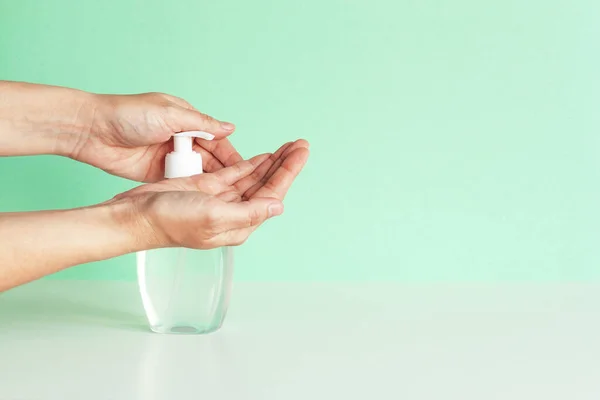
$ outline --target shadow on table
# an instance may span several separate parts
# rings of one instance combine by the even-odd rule
[[[95,298],[91,299],[67,293],[38,292],[11,296],[7,293],[0,295],[0,326],[8,327],[18,325],[24,326],[42,324],[47,325],[60,325],[65,324],[75,326],[102,326],[106,328],[134,331],[149,331],[141,304],[132,304],[131,300],[119,302],[114,299],[106,298],[106,305],[101,305],[102,299]],[[132,306],[138,306],[134,311]]]

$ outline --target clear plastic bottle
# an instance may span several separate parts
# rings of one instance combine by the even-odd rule
[[[152,331],[159,333],[199,334],[212,332],[220,328],[227,312],[233,277],[233,250],[228,247],[209,250],[199,250],[180,248],[161,248],[137,253],[137,268],[139,288],[147,318]],[[168,154],[165,161],[165,178],[184,177],[202,173],[202,159],[199,153],[192,152],[193,137],[201,137],[210,141],[214,136],[203,132],[184,132],[174,136],[174,151]]]
[[[137,266],[139,287],[150,328],[156,333],[185,333],[189,334],[213,332],[221,327],[227,311],[230,296],[233,272],[233,250],[227,247],[210,250],[196,250],[181,248],[163,248],[137,253]]]

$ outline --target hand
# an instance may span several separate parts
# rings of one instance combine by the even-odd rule
[[[219,170],[214,173],[207,173],[185,178],[172,179],[141,186],[117,196],[115,201],[128,201],[133,203],[149,233],[148,240],[158,247],[179,246],[192,248],[207,249],[223,246],[234,246],[244,243],[252,232],[268,218],[279,215],[284,211],[282,201],[291,185],[306,163],[309,152],[305,140],[283,145],[275,154],[264,154]]]
[[[232,124],[218,121],[197,111],[185,100],[165,94],[153,93],[134,95],[99,95],[69,88],[0,80],[0,156],[55,154],[72,158],[100,168],[110,173],[137,181],[154,182],[163,179],[164,157],[172,145],[169,140],[173,134],[187,130],[202,130],[215,134],[215,141],[196,140],[195,150],[203,154],[204,171],[212,172],[234,164],[242,159],[226,137],[236,129]]]
[[[225,166],[230,166],[243,159],[226,137],[236,129],[233,124],[219,121],[198,111],[185,100],[159,92],[134,95],[93,95],[90,107],[93,108],[89,132],[81,137],[70,153],[71,158],[93,165],[115,175],[142,182],[155,182],[164,178],[164,156],[173,149],[169,140],[175,133],[191,130],[200,130],[216,135],[212,142],[196,138],[195,151],[202,153],[205,172],[213,172]]]

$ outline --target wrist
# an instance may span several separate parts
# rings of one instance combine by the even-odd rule
[[[93,134],[98,104],[95,94],[75,90],[69,94],[69,99],[64,102],[71,107],[71,112],[65,114],[61,121],[57,121],[50,129],[55,140],[54,154],[75,159],[78,151],[88,143]]]
[[[96,107],[96,95],[75,89],[29,83],[0,81],[0,155],[22,155],[53,154],[65,156],[70,156],[80,144],[86,141],[93,127]]]
[[[51,124],[43,131],[54,143],[52,154],[58,155],[70,158],[77,159],[77,155],[86,145],[94,135],[95,128],[98,110],[100,107],[99,96],[95,94],[74,89],[66,89],[60,88],[63,92],[60,110],[56,111],[59,117],[51,121]],[[63,109],[67,111],[63,113],[59,111]]]
[[[160,237],[157,232],[156,226],[149,217],[145,203],[142,199],[121,198],[117,197],[101,205],[105,210],[111,225],[123,235],[130,248],[129,252],[146,250],[165,246],[164,242]]]

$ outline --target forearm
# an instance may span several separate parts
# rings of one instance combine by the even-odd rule
[[[67,88],[18,82],[0,81],[0,156],[51,154],[70,156],[80,141],[85,139],[93,123],[95,108],[95,96],[89,93]]]
[[[144,241],[144,226],[131,206],[126,203],[114,201],[98,206],[69,210],[0,214],[0,292],[74,265],[101,260],[152,247],[151,243]]]

